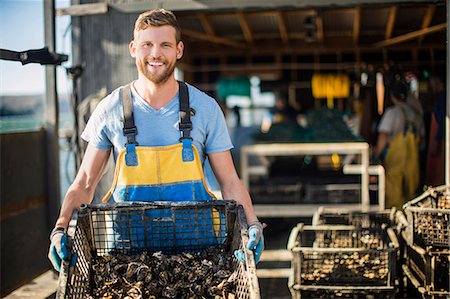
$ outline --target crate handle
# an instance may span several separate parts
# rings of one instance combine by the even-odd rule
[[[296,248],[296,241],[298,234],[298,232],[302,229],[304,225],[303,223],[299,223],[293,228],[291,232],[288,240],[287,249],[292,251],[295,246]]]

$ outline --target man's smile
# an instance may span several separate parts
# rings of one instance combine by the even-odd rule
[[[148,62],[147,64],[152,67],[159,67],[164,65],[164,63],[162,62]]]

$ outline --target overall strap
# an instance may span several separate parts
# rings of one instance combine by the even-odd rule
[[[127,166],[137,166],[138,162],[136,152],[136,147],[138,144],[136,141],[137,129],[135,125],[134,119],[132,99],[131,94],[131,84],[128,84],[121,89],[120,90],[120,95],[122,102],[123,114],[124,118],[123,123],[124,123],[123,130],[123,135],[127,138],[127,142],[125,145],[126,150],[125,159]]]
[[[410,131],[414,134],[416,134],[417,130],[417,129],[413,121],[409,119],[407,112],[406,112],[404,107],[400,106],[400,109],[402,113],[404,120],[403,134],[406,135],[407,132]]]
[[[180,118],[179,129],[181,132],[181,136],[180,141],[183,145],[182,154],[182,158],[184,162],[189,162],[194,160],[194,155],[192,147],[192,138],[190,135],[192,128],[192,123],[190,119],[190,108],[188,88],[184,82],[178,81],[179,87],[179,107],[180,105],[179,114]]]

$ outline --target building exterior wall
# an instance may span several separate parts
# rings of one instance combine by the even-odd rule
[[[0,134],[1,177],[0,182],[1,214],[0,218],[1,236],[1,292],[2,296],[17,288],[50,268],[50,262],[46,259],[49,242],[49,222],[54,222],[55,219],[48,219],[48,205],[47,182],[46,171],[46,157],[45,130],[36,132],[18,133],[10,133]]]

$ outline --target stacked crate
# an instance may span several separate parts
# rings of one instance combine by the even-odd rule
[[[63,262],[60,274],[57,298],[90,298],[93,285],[92,275],[93,271],[93,263],[96,257],[119,253],[123,255],[139,254],[145,251],[149,253],[160,251],[165,254],[175,254],[191,252],[198,252],[210,246],[217,246],[230,253],[238,249],[243,249],[246,257],[246,263],[233,262],[234,273],[237,277],[236,282],[236,291],[232,298],[253,299],[260,298],[258,281],[256,275],[256,269],[253,254],[246,249],[248,238],[247,226],[242,206],[236,206],[234,202],[217,200],[209,202],[176,202],[128,203],[101,205],[91,205],[83,208],[79,211],[76,225],[69,234],[73,242],[72,252],[77,255],[76,263]],[[214,238],[206,238],[211,232]],[[116,235],[119,230],[122,236]]]
[[[316,211],[313,216],[312,225],[331,225],[335,224],[340,225],[352,225],[358,227],[367,228],[371,227],[376,228],[381,228],[384,224],[391,227],[395,225],[395,221],[394,220],[396,211],[395,208],[390,210],[366,212],[356,211],[349,211],[345,209],[329,208],[320,207]]]
[[[350,298],[359,297],[394,298],[396,291],[396,271],[399,247],[395,232],[390,226],[390,212],[382,213],[372,213],[332,211],[321,210],[313,217],[313,226],[306,226],[300,223],[292,230],[287,248],[292,252],[291,274],[289,280],[289,287],[293,298],[321,298],[346,297]]]
[[[406,241],[406,263],[403,267],[410,283],[421,293],[424,298],[448,298],[450,295],[449,280],[450,256],[450,245],[449,241],[450,229],[450,186],[440,186],[438,187],[430,188],[417,198],[405,204],[403,208],[407,216],[408,226],[404,234],[404,238]]]

